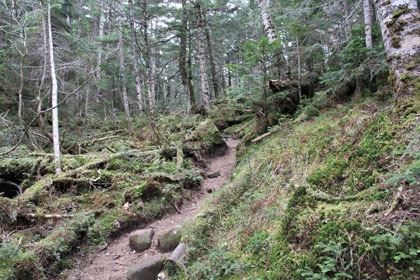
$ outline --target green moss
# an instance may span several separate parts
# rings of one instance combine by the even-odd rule
[[[406,67],[407,70],[413,70],[416,66],[417,68],[417,64],[413,62],[411,62],[407,64]]]
[[[402,74],[400,78],[400,79],[402,82],[406,82],[410,80],[410,75],[406,72]]]
[[[286,241],[290,242],[300,243],[298,229],[296,225],[296,219],[302,210],[306,207],[313,207],[314,203],[314,199],[307,193],[306,187],[300,185],[294,192],[287,206],[286,212],[282,219],[281,224],[281,231]]]
[[[219,145],[223,144],[224,142],[220,132],[212,120],[208,119],[205,121],[200,123],[197,129],[197,135],[210,146]]]
[[[400,17],[400,16],[408,11],[408,5],[404,5],[402,6],[397,10],[393,12],[393,18],[396,19]]]
[[[396,37],[394,36],[391,41],[391,43],[392,47],[396,48],[400,48],[401,46],[401,40],[403,40],[399,37]]]
[[[396,20],[395,18],[391,19],[390,21],[386,22],[386,26],[389,28],[393,25],[395,25],[393,24],[397,21]]]

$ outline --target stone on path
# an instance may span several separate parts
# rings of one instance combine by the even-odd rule
[[[136,265],[135,265],[128,270],[128,272],[127,276],[128,280],[155,280],[157,279],[158,275],[162,269],[165,261],[165,257],[161,254],[157,254],[148,258],[143,262]]]
[[[168,231],[160,236],[159,235],[158,242],[158,247],[161,252],[167,252],[172,250],[176,248],[182,236],[181,231],[181,225],[180,227],[179,225],[172,228]]]
[[[154,230],[152,229],[144,229],[142,230],[138,230],[130,234],[129,241],[129,245],[131,249],[136,251],[137,252],[142,252],[150,248],[152,241],[153,236],[154,234]]]
[[[207,176],[209,178],[216,178],[220,176],[221,174],[221,172],[220,171],[216,171],[214,172],[208,173]]]

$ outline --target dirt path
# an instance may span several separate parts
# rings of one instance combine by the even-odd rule
[[[220,171],[220,176],[213,178],[207,178],[203,181],[202,188],[198,192],[193,194],[193,200],[184,203],[179,213],[169,215],[148,225],[146,228],[154,228],[155,232],[151,248],[141,253],[136,253],[129,248],[129,232],[116,239],[109,245],[107,249],[92,255],[90,263],[80,270],[74,271],[69,274],[68,280],[123,280],[127,279],[127,270],[133,265],[140,262],[143,259],[158,253],[157,248],[157,237],[171,228],[176,225],[180,225],[193,219],[199,212],[205,200],[209,196],[211,192],[218,188],[228,180],[233,169],[236,157],[235,149],[239,142],[239,140],[230,139],[227,141],[228,149],[224,156],[212,158],[206,171],[209,173]],[[171,253],[166,254],[168,257]]]

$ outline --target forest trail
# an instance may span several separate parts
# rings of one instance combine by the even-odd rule
[[[155,232],[151,247],[146,251],[139,253],[132,251],[129,247],[129,232],[112,241],[107,248],[92,255],[88,264],[84,268],[73,270],[67,278],[69,280],[123,280],[127,279],[127,272],[130,267],[158,253],[157,244],[157,239],[161,234],[166,232],[176,225],[181,225],[186,222],[191,221],[200,211],[206,198],[228,180],[235,164],[236,156],[236,147],[240,141],[229,138],[227,142],[228,149],[223,156],[215,157],[211,158],[206,170],[207,174],[220,171],[220,176],[213,178],[207,178],[204,180],[200,190],[193,192],[190,200],[184,202],[179,213],[169,214],[143,228],[153,228]],[[163,255],[170,256],[171,251]],[[134,228],[132,231],[138,230]]]

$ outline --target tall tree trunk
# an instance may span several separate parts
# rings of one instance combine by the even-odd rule
[[[48,1],[47,9],[48,27],[49,46],[50,66],[52,85],[52,119],[53,139],[54,157],[54,161],[56,169],[56,174],[61,174],[61,165],[60,144],[59,133],[58,110],[58,87],[56,73],[54,58],[54,49],[52,35],[51,20],[50,1]]]
[[[20,83],[18,93],[18,119],[20,124],[22,125],[23,123],[23,99],[22,94],[23,96],[24,78],[24,73],[23,69],[24,65],[24,56],[22,53],[20,56]]]
[[[145,0],[143,3],[143,33],[145,49],[145,55],[146,79],[146,83],[148,91],[148,103],[149,109],[152,113],[154,110],[154,89],[152,89],[152,80],[151,51],[149,38],[148,33],[148,28],[147,7],[147,3]]]
[[[189,101],[189,112],[196,112],[197,108],[196,106],[196,102],[194,94],[194,89],[189,75],[187,69],[187,37],[188,27],[187,25],[188,13],[186,9],[186,0],[182,0],[182,17],[179,38],[180,36],[180,49],[179,64],[179,68],[181,79],[185,94]]]
[[[372,20],[373,22],[372,16],[372,12],[370,0],[363,0],[364,17],[365,31],[365,37],[366,47],[368,48],[372,48]]]
[[[221,85],[221,91],[223,95],[226,95],[226,86],[225,71],[223,61],[220,65],[219,69],[220,69]]]
[[[129,131],[132,132],[130,113],[128,96],[127,91],[127,86],[125,70],[125,63],[124,48],[123,31],[122,18],[120,18],[119,29],[118,27],[119,41],[119,45],[118,43],[119,51],[119,56],[120,66],[122,85],[122,97],[124,110],[127,118]]]
[[[350,17],[351,17],[349,13],[348,7],[347,0],[340,0],[341,5],[344,11],[344,15],[345,19],[344,18],[345,24],[345,29],[347,33],[348,38],[350,37],[351,33],[352,26]]]
[[[264,27],[264,31],[269,39],[270,43],[276,40],[277,39],[276,34],[276,32],[274,26],[272,22],[271,15],[268,11],[269,9],[269,0],[258,0],[258,4],[260,9],[260,13]]]
[[[36,99],[37,113],[39,116],[37,122],[43,133],[50,141],[52,143],[53,143],[53,139],[51,135],[47,130],[45,124],[44,118],[43,117],[40,113],[42,109],[42,93],[44,86],[45,81],[47,72],[48,55],[49,55],[48,49],[47,26],[44,15],[42,15],[42,21],[43,49],[43,63],[42,74]]]
[[[393,85],[396,102],[414,95],[414,91],[417,90],[417,95],[420,95],[418,85],[420,78],[420,24],[419,20],[420,16],[418,5],[416,0],[400,0],[396,1],[376,0],[375,4],[382,33],[387,59],[388,66],[390,70],[390,79]]]
[[[155,55],[154,48],[150,48],[150,66],[149,85],[149,93],[150,107],[152,108],[152,112],[155,108],[156,100],[156,74],[156,59]]]
[[[90,89],[89,85],[87,85],[85,93],[84,115],[85,121],[86,122],[88,121],[89,117],[88,110],[89,112],[89,101],[90,93]]]
[[[299,100],[303,99],[302,98],[301,80],[301,58],[300,51],[299,38],[296,38],[297,50],[297,58],[298,76],[298,90]]]
[[[136,33],[134,21],[135,21],[134,14],[134,8],[133,1],[129,0],[130,12],[130,18],[131,40],[131,44],[132,50],[135,79],[136,86],[136,90],[139,112],[140,113],[142,113],[143,109],[143,101],[142,92],[141,77],[140,70],[138,62],[139,54],[137,48],[137,42],[136,37],[137,39]]]
[[[201,82],[202,96],[202,101],[204,109],[207,110],[210,108],[210,100],[209,85],[207,73],[206,53],[205,44],[205,34],[202,17],[201,12],[201,5],[199,0],[195,4],[195,14],[197,21],[198,49],[200,69]]]
[[[104,34],[105,14],[105,10],[104,12],[106,1],[107,0],[102,0],[100,5],[101,7],[99,25],[99,30],[98,34],[99,42],[97,57],[97,67],[100,67],[102,63],[102,54],[103,48],[102,39]],[[100,86],[99,86],[101,79],[101,73],[100,69],[99,69],[96,74],[97,82],[97,93],[100,94]]]
[[[205,27],[205,32],[207,43],[209,58],[210,68],[212,80],[212,83],[215,97],[217,98],[220,94],[219,83],[218,78],[216,72],[216,68],[214,54],[214,42],[212,37],[210,25],[208,21],[207,20],[206,14],[207,13],[203,12],[203,19],[206,29]]]

